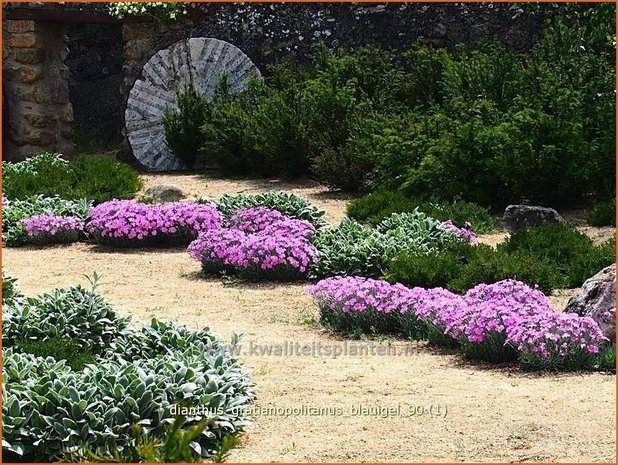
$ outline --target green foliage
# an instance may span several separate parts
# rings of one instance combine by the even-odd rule
[[[498,248],[508,253],[523,253],[548,261],[563,277],[562,287],[579,287],[587,279],[603,268],[615,262],[615,244],[611,242],[597,247],[589,237],[570,226],[556,224],[542,226],[524,230],[514,231],[504,243],[500,244]]]
[[[390,263],[386,275],[387,279],[392,282],[399,282],[408,286],[435,287],[442,287],[461,294],[478,284],[495,282],[505,279],[517,279],[532,286],[538,285],[540,289],[547,293],[556,287],[562,287],[560,276],[549,261],[537,258],[528,254],[508,254],[483,244],[471,245],[467,243],[456,242],[447,245],[441,250],[427,254],[402,254]]]
[[[320,230],[314,237],[314,244],[317,249],[317,261],[311,272],[314,276],[319,278],[331,276],[356,276],[376,277],[382,275],[383,259],[384,251],[382,237],[371,228],[356,222],[345,219],[340,225]]]
[[[541,290],[548,294],[554,289],[578,287],[588,278],[615,260],[614,244],[610,243],[596,247],[588,237],[567,226],[557,225],[550,225],[532,229],[514,232],[507,240],[495,249],[483,244],[472,245],[461,242],[449,243],[442,249],[425,254],[416,254],[404,253],[395,258],[388,266],[387,279],[392,282],[398,282],[408,286],[443,287],[457,293],[463,293],[478,284],[495,282],[506,279],[516,279],[532,286],[538,285]]]
[[[134,439],[129,445],[111,450],[104,455],[95,453],[91,447],[84,447],[68,454],[65,461],[72,462],[119,463],[189,463],[202,462],[202,457],[191,446],[208,426],[208,421],[202,421],[188,428],[182,429],[186,422],[185,416],[178,415],[163,435],[157,435],[146,433],[140,425],[133,425],[132,432]],[[236,438],[235,434],[223,437],[220,448],[229,443],[231,438]]]
[[[465,356],[473,360],[481,360],[496,363],[509,362],[517,359],[518,353],[510,344],[505,345],[506,335],[503,333],[490,333],[485,336],[483,341],[479,343],[469,343],[464,336],[460,342],[460,347]]]
[[[70,163],[72,178],[71,186],[72,190],[71,196],[59,193],[61,197],[77,199],[84,198],[92,200],[97,204],[112,199],[132,199],[144,185],[137,171],[127,164],[111,158],[83,155],[79,155],[76,160]]]
[[[227,218],[231,217],[236,210],[246,208],[261,206],[276,210],[291,218],[309,221],[318,228],[325,225],[325,212],[312,204],[305,198],[296,194],[280,191],[268,191],[268,192],[256,194],[226,194],[218,199],[213,200],[217,210]]]
[[[487,209],[470,202],[458,201],[449,202],[431,201],[423,201],[412,199],[400,192],[394,191],[377,191],[350,202],[347,208],[347,214],[350,218],[373,225],[377,224],[385,218],[395,213],[411,212],[418,208],[421,211],[431,217],[441,221],[451,220],[457,227],[467,227],[478,233],[486,233],[494,229],[495,224]]]
[[[437,221],[415,210],[411,213],[394,214],[373,228],[345,218],[340,225],[320,230],[314,237],[314,243],[317,249],[317,261],[310,273],[316,277],[341,276],[351,276],[380,277],[387,268],[390,261],[400,254],[406,252],[413,254],[426,254],[457,240],[452,234],[437,227]]]
[[[83,198],[97,202],[107,201],[113,198],[124,199],[132,198],[142,186],[142,182],[137,172],[127,164],[109,158],[81,155],[73,162],[66,162],[59,154],[44,153],[17,163],[3,162],[2,166],[3,174],[3,195],[11,200],[24,199],[35,196],[53,197],[57,196],[63,199],[74,200]]]
[[[191,79],[176,90],[176,98],[177,110],[166,107],[162,119],[167,144],[178,157],[190,168],[194,166],[199,152],[204,144],[204,137],[201,131],[201,126],[209,119],[211,110],[206,98],[199,92],[195,88]]]
[[[3,306],[12,302],[17,298],[21,297],[21,294],[18,292],[16,284],[17,279],[7,275],[3,271],[2,276],[2,302]]]
[[[400,190],[417,199],[460,199],[495,209],[524,200],[560,205],[574,205],[591,195],[608,196],[615,190],[614,170],[615,110],[615,74],[611,55],[592,31],[612,31],[614,19],[604,12],[577,6],[577,21],[559,19],[547,26],[532,50],[524,53],[511,52],[497,42],[481,42],[471,47],[447,51],[419,46],[400,56],[371,47],[347,53],[317,47],[312,66],[305,69],[288,63],[271,68],[269,78],[232,97],[224,88],[215,98],[211,117],[204,126],[206,154],[218,160],[222,167],[236,173],[295,176],[310,174],[330,186],[351,190]]]
[[[64,200],[57,196],[53,197],[44,197],[40,195],[35,197],[31,197],[21,200],[13,200],[3,205],[2,212],[2,236],[4,244],[8,246],[17,246],[26,244],[28,240],[25,233],[25,228],[19,224],[20,220],[36,215],[44,214],[48,214],[64,216],[74,216],[81,220],[85,220],[92,209],[92,201],[83,199],[73,200]]]
[[[544,357],[538,354],[531,352],[521,352],[519,355],[519,363],[522,369],[530,371],[571,371],[588,370],[593,369],[597,360],[600,360],[600,357],[594,355],[582,348],[576,347],[570,350],[566,355],[558,357],[556,356]],[[608,357],[606,360],[610,360],[611,354],[604,352]],[[615,360],[612,368],[615,368]]]
[[[84,341],[84,349],[90,350],[95,354],[100,354],[109,347],[112,342],[121,335],[128,325],[128,318],[118,315],[109,302],[96,293],[99,277],[95,274],[91,280],[91,288],[85,288],[79,285],[61,289],[57,289],[36,297],[30,297],[9,303],[3,307],[2,330],[3,347],[12,347],[24,340],[33,341],[44,341],[61,338],[68,338]]]
[[[387,314],[374,310],[366,310],[362,312],[343,312],[338,309],[326,306],[320,306],[320,323],[325,327],[334,331],[359,339],[365,336],[382,336],[386,335],[397,336],[412,340],[426,340],[427,330],[426,326],[422,321],[418,319],[410,312],[402,314]]]
[[[55,337],[47,340],[27,340],[19,341],[15,347],[16,351],[33,355],[41,358],[51,357],[56,360],[65,360],[67,365],[74,371],[82,371],[87,364],[95,363],[95,359],[92,353],[89,349],[83,348],[78,339]]]
[[[616,199],[612,199],[606,201],[600,202],[593,207],[589,212],[587,218],[588,223],[592,226],[616,226]]]
[[[615,373],[616,367],[616,344],[614,343],[605,347],[601,348],[600,352],[597,357],[597,364],[600,370],[614,371]]]
[[[140,329],[134,328],[95,292],[95,282],[91,290],[85,290],[77,286],[66,289],[57,289],[42,296],[3,306],[3,361],[2,372],[3,458],[24,461],[52,461],[66,457],[103,458],[113,461],[196,461],[221,453],[225,438],[242,430],[248,421],[242,407],[254,397],[249,379],[227,347],[206,328],[196,331],[156,321]],[[62,358],[62,352],[69,357],[70,346],[58,341],[69,339],[79,341],[80,348],[92,350],[95,360],[78,371]],[[204,409],[171,427],[176,411],[184,407]],[[25,350],[33,351],[42,356],[27,354]]]

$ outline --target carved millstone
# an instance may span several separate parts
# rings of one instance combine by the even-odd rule
[[[165,108],[177,109],[175,90],[191,78],[196,89],[209,100],[212,96],[220,79],[226,74],[231,93],[235,93],[245,88],[252,73],[260,77],[259,70],[241,50],[227,42],[212,38],[191,38],[179,41],[153,55],[144,66],[129,95],[125,115],[127,137],[134,155],[149,171],[166,171],[186,169],[185,165],[170,149],[166,144],[162,118]]]

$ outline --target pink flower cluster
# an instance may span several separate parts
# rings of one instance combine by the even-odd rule
[[[474,232],[466,228],[460,228],[453,224],[451,220],[447,220],[438,224],[438,228],[448,231],[452,233],[459,238],[467,242],[472,243],[476,242],[477,237]]]
[[[262,231],[267,227],[285,220],[286,218],[281,212],[264,207],[256,207],[252,208],[243,208],[236,211],[229,219],[229,227],[243,231],[246,233],[251,234]]]
[[[29,242],[40,244],[63,243],[74,242],[78,240],[80,235],[84,229],[84,222],[75,217],[69,216],[60,216],[48,214],[36,215],[20,220],[20,224],[24,227],[26,236]]]
[[[375,311],[385,314],[399,313],[404,314],[410,312],[413,316],[441,329],[445,334],[469,344],[480,344],[488,338],[497,337],[520,352],[537,354],[544,358],[561,357],[574,350],[581,350],[593,354],[599,352],[599,346],[606,341],[597,323],[590,318],[572,314],[556,312],[545,295],[540,291],[515,280],[506,280],[491,284],[482,284],[470,289],[463,297],[441,288],[427,289],[417,287],[409,289],[399,284],[391,284],[383,281],[359,277],[331,277],[307,288],[321,307],[346,313],[355,312]]]
[[[95,241],[106,244],[124,246],[159,245],[174,245],[187,244],[202,232],[221,227],[222,217],[213,205],[187,202],[181,202],[162,204],[146,204],[131,200],[113,200],[98,205],[92,211],[87,220],[86,229],[93,237]]]
[[[263,278],[290,279],[303,276],[316,258],[316,250],[310,240],[315,232],[315,227],[308,221],[291,219],[278,212],[262,207],[238,210],[230,220],[229,226],[206,231],[190,244],[188,250],[190,255],[196,260],[202,263],[204,270],[209,272],[226,270],[238,273],[251,278]]]
[[[410,289],[400,284],[391,284],[385,281],[355,276],[349,277],[333,277],[322,280],[315,284],[307,287],[307,291],[316,298],[319,306],[325,307],[347,313],[355,312],[359,313],[371,310],[386,314],[398,313],[402,314],[413,312],[413,302]]]

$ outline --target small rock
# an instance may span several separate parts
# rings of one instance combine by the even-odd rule
[[[158,185],[148,188],[145,193],[145,196],[152,198],[156,202],[174,202],[179,201],[187,197],[182,190],[175,186],[171,185]]]
[[[564,220],[555,209],[546,207],[522,205],[509,205],[505,210],[503,217],[503,221],[508,228],[513,230],[553,223],[564,223]]]
[[[616,338],[616,329],[615,312],[610,311],[616,307],[616,265],[614,264],[605,268],[595,275],[587,280],[583,285],[580,293],[576,296],[570,299],[564,311],[577,314],[581,316],[590,316],[598,323],[605,337],[615,342]]]

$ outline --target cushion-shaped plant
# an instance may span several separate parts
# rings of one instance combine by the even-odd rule
[[[94,208],[87,219],[86,230],[94,241],[103,245],[124,247],[159,246],[169,246],[186,245],[197,237],[199,233],[211,229],[221,227],[222,217],[212,204],[203,204],[187,202],[179,202],[164,204],[146,204],[128,200],[115,200],[100,204]]]
[[[262,207],[239,209],[229,220],[229,227],[206,231],[191,243],[188,250],[191,256],[202,264],[202,270],[206,275],[224,271],[236,274],[246,279],[266,279],[289,280],[305,276],[310,266],[315,262],[316,250],[310,240],[315,232],[314,226],[308,221],[287,218],[279,212]]]
[[[24,227],[26,237],[29,243],[40,245],[59,243],[70,243],[79,240],[84,228],[84,222],[78,218],[70,216],[62,216],[56,215],[44,214],[42,215],[37,215],[26,218],[19,222]]]

